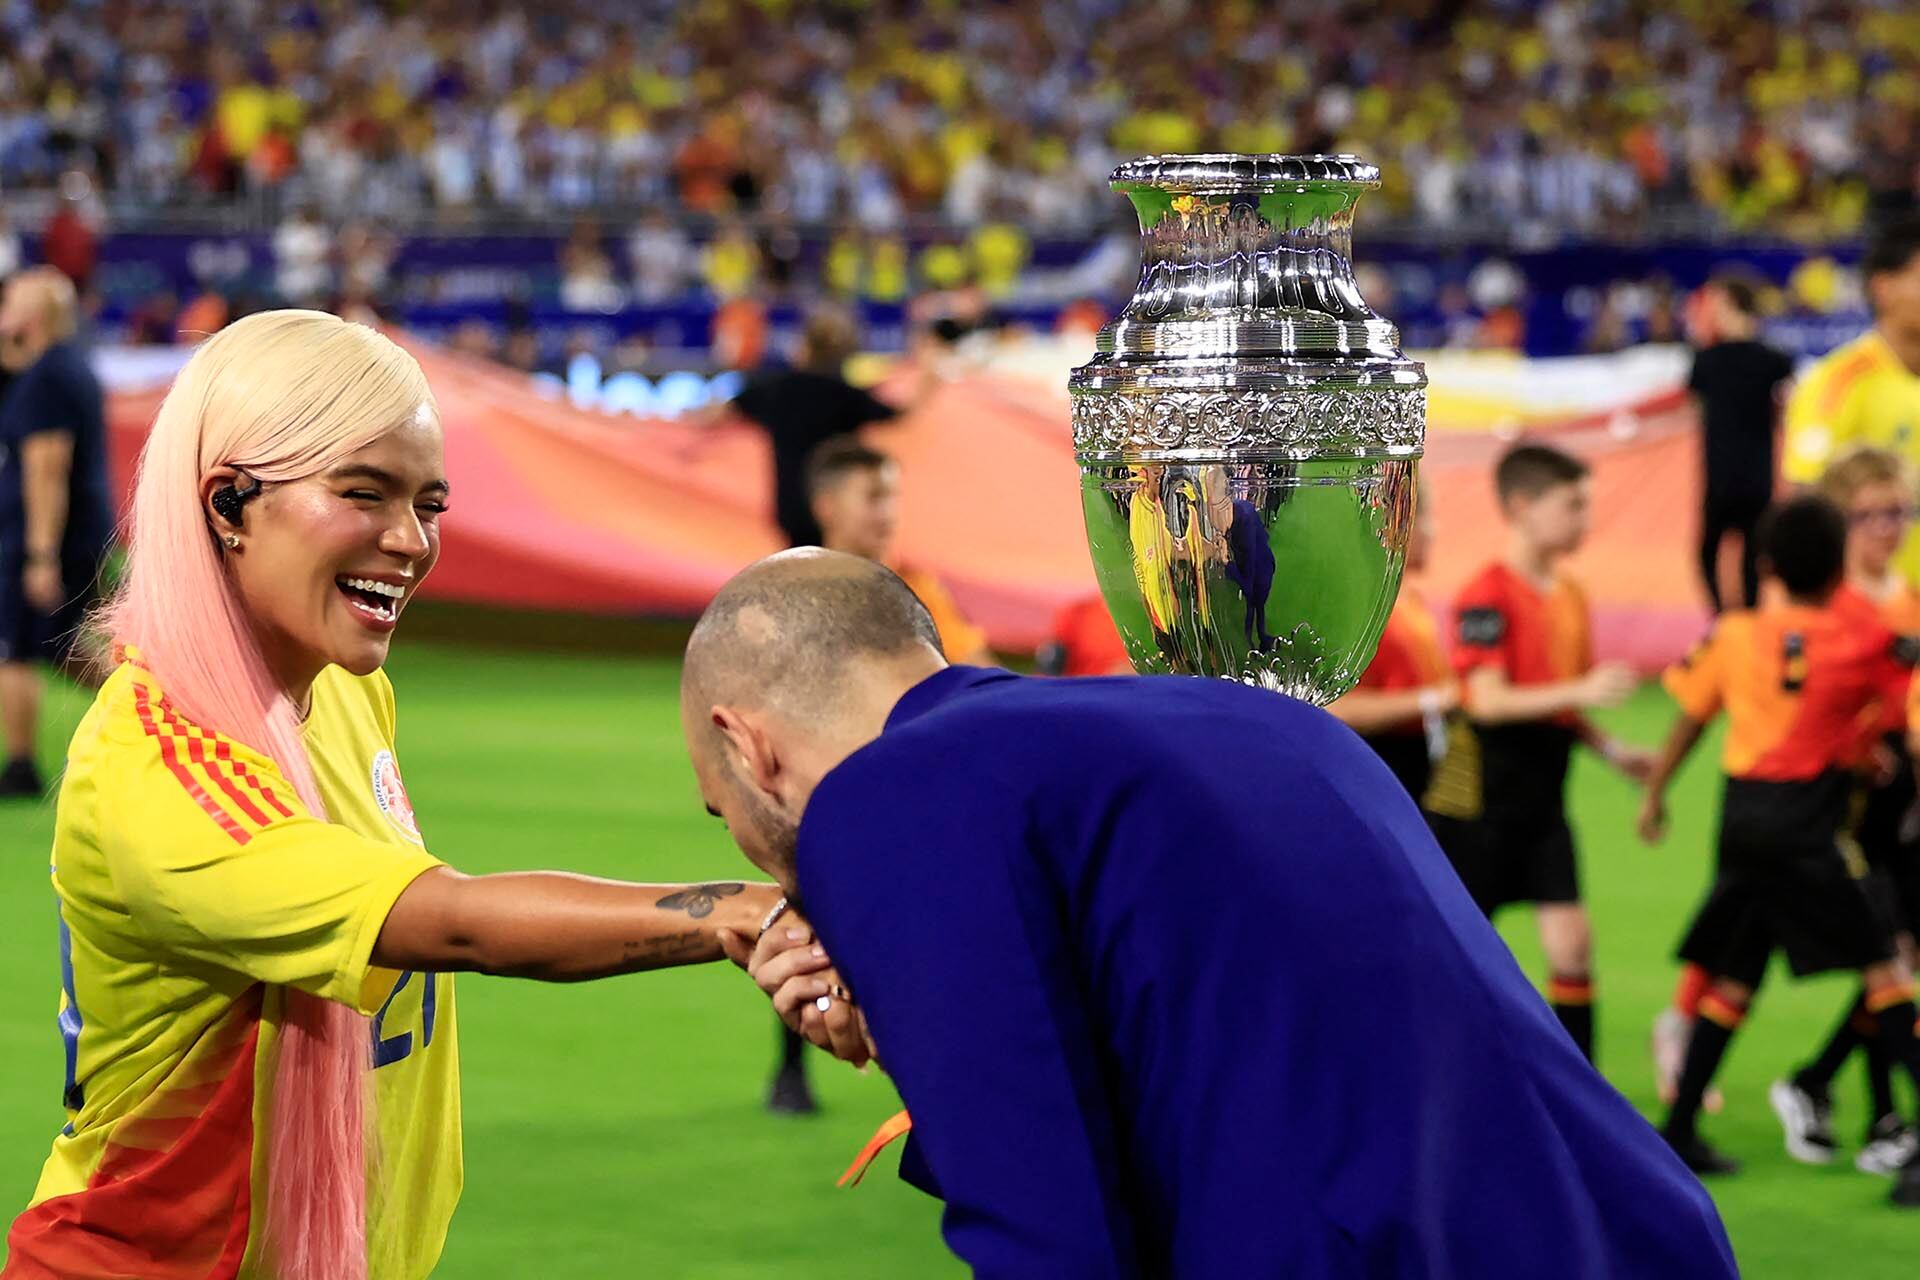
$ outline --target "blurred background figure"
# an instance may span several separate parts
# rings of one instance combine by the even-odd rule
[[[844,437],[826,442],[808,459],[807,482],[811,510],[822,531],[821,546],[881,563],[894,570],[926,605],[936,625],[948,662],[960,665],[987,665],[993,660],[983,631],[966,618],[936,574],[900,561],[895,545],[899,522],[900,467],[889,455],[865,445],[856,438]]]
[[[1704,480],[1701,516],[1700,568],[1710,605],[1717,614],[1723,606],[1719,569],[1721,546],[1730,533],[1740,538],[1741,603],[1749,609],[1757,603],[1759,584],[1757,527],[1773,495],[1776,427],[1782,390],[1793,374],[1792,360],[1759,338],[1758,288],[1750,281],[1733,275],[1712,281],[1706,288],[1699,347],[1687,381],[1700,415]]]
[[[102,589],[100,579],[116,516],[108,488],[103,391],[75,337],[78,305],[74,283],[51,267],[39,267],[14,275],[0,294],[0,360],[14,376],[0,397],[0,727],[4,728],[7,761],[0,773],[0,797],[39,797],[45,785],[34,762],[42,691],[40,663],[66,667],[71,657],[83,665],[89,656],[80,645],[85,614]]]

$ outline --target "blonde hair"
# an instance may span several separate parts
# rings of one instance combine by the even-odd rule
[[[133,646],[185,718],[270,756],[315,818],[329,816],[301,737],[300,712],[267,666],[203,506],[202,479],[213,467],[235,466],[266,482],[295,480],[321,472],[423,411],[434,411],[430,388],[413,358],[373,329],[320,312],[286,310],[255,314],[229,326],[198,347],[170,388],[142,453],[132,506],[126,581],[102,613],[117,652]],[[274,1108],[268,1136],[267,1243],[276,1280],[366,1280],[366,1142],[371,1044],[368,1020],[348,1006],[287,989],[274,1071]]]
[[[1912,472],[1905,460],[1895,452],[1869,445],[1857,445],[1844,450],[1829,463],[1818,483],[1820,494],[1844,508],[1861,489],[1873,484],[1899,484],[1911,494],[1913,490]]]

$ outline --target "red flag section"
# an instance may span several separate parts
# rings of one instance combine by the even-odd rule
[[[397,334],[425,367],[442,409],[456,510],[444,525],[443,560],[423,591],[430,597],[491,605],[660,616],[693,616],[735,570],[782,545],[771,518],[771,459],[765,436],[748,423],[635,418],[586,409],[543,395],[526,376]],[[1704,616],[1692,571],[1698,473],[1692,414],[1675,387],[1635,383],[1632,400],[1577,412],[1561,406],[1516,415],[1489,406],[1487,395],[1453,394],[1435,377],[1427,470],[1439,523],[1438,560],[1423,586],[1436,604],[1505,544],[1489,483],[1492,460],[1518,427],[1587,458],[1595,468],[1594,528],[1590,543],[1572,565],[1595,601],[1599,651],[1652,668],[1678,655],[1695,639]],[[1063,385],[1028,375],[982,372],[949,381],[910,414],[870,435],[903,464],[901,558],[936,573],[1002,652],[1029,651],[1043,641],[1056,613],[1094,590],[1082,527]],[[110,413],[115,471],[124,484],[164,388],[114,391]]]

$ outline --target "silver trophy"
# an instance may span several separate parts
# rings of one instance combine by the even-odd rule
[[[1147,157],[1115,169],[1111,183],[1135,205],[1143,233],[1143,262],[1137,290],[1122,312],[1099,333],[1095,357],[1071,375],[1072,420],[1089,544],[1101,589],[1138,670],[1236,678],[1324,705],[1352,687],[1370,659],[1400,584],[1424,439],[1425,370],[1400,352],[1396,327],[1372,312],[1356,287],[1351,264],[1351,224],[1359,196],[1379,185],[1379,169],[1352,156],[1200,155]]]

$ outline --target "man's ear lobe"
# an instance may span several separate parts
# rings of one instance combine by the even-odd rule
[[[743,771],[757,789],[771,794],[781,767],[779,754],[761,726],[732,708],[717,705],[711,712],[712,723],[722,733],[737,756]]]

